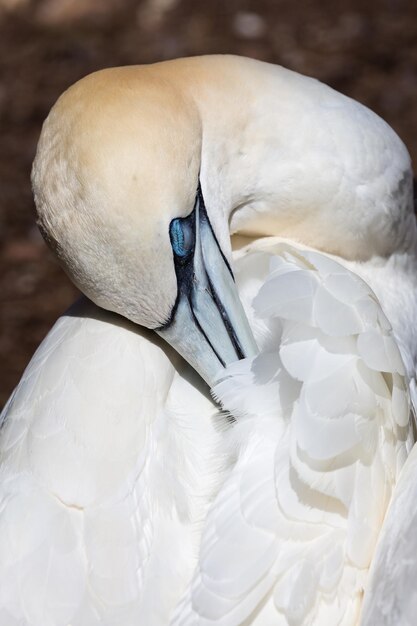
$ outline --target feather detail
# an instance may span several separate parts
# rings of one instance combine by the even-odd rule
[[[257,357],[231,364],[212,392],[235,421],[226,421],[191,372],[183,376],[184,364],[167,346],[161,347],[156,337],[85,303],[58,321],[34,357],[2,416],[0,484],[0,623],[4,626],[137,626],[249,626],[352,626],[358,622],[369,566],[391,494],[413,441],[410,423],[410,400],[401,357],[386,317],[369,286],[330,257],[295,246],[262,242],[243,253],[235,268],[238,286],[261,352]]]
[[[258,291],[246,304],[256,319],[265,320],[269,331],[268,350],[263,350],[257,357],[237,362],[225,370],[213,393],[237,419],[229,435],[237,450],[237,461],[214,502],[205,522],[198,564],[189,587],[175,611],[171,626],[227,626],[256,625],[317,626],[325,624],[350,626],[357,624],[369,566],[388,503],[412,436],[408,393],[401,358],[390,328],[373,292],[361,279],[327,256],[285,244],[263,245],[263,252],[271,258],[269,274],[263,264],[263,280],[258,282]],[[250,249],[243,259],[245,278],[250,274]],[[254,244],[254,262],[259,272],[259,253]],[[235,271],[239,283],[239,262]]]
[[[160,347],[157,337],[87,303],[76,306],[69,315],[61,318],[41,345],[4,413],[0,442],[2,461],[0,469],[0,619],[1,626],[96,626],[136,626],[138,622],[156,626],[166,626],[171,611],[192,573],[199,544],[199,529],[230,460],[222,442],[225,428],[207,391],[203,392],[197,376],[181,377],[181,360],[166,346]]]

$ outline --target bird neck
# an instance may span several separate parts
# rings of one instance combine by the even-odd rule
[[[417,248],[417,232],[413,210],[411,165],[407,150],[397,135],[383,120],[363,106],[313,79],[305,77],[279,67],[232,57],[233,72],[226,61],[222,66],[223,80],[207,80],[196,90],[198,103],[203,119],[202,180],[207,206],[211,208],[213,225],[225,249],[231,245],[225,241],[224,231],[228,234],[227,221],[232,233],[256,235],[280,235],[349,260],[365,261],[374,257],[387,257],[396,252],[406,252]]]

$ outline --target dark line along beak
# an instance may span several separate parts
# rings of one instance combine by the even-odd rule
[[[156,331],[182,355],[209,385],[213,384],[217,375],[223,367],[239,359],[257,354],[258,349],[240,300],[230,267],[220,248],[209,221],[200,187],[199,188],[194,210],[189,217],[172,221],[170,233],[174,256],[178,287],[178,295],[170,320],[161,328]]]

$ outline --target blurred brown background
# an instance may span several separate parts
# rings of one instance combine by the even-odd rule
[[[417,0],[313,0],[306,2],[291,0],[15,0],[0,0],[0,252],[1,262],[0,289],[0,406],[6,400],[33,352],[54,321],[75,298],[76,292],[45,247],[36,228],[30,185],[30,170],[42,122],[55,100],[66,87],[87,73],[106,66],[151,62],[174,57],[219,52],[231,52],[277,63],[314,76],[371,107],[391,124],[407,144],[415,163],[417,158]]]

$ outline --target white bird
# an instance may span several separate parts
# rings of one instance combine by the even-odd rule
[[[393,489],[413,442],[409,397],[415,398],[417,285],[417,231],[413,213],[411,165],[405,146],[387,124],[366,108],[314,80],[266,63],[230,56],[213,56],[101,71],[82,80],[60,97],[44,125],[33,169],[33,184],[40,228],[71,278],[88,297],[59,319],[34,356],[4,412],[0,440],[0,625],[5,626],[273,626],[349,626],[358,624],[371,561]],[[365,599],[365,625],[378,624],[378,583],[387,573],[373,564],[370,598]],[[220,412],[198,372],[234,419]],[[402,517],[392,516],[396,495],[387,522],[397,528]],[[384,554],[384,539],[376,554]]]

